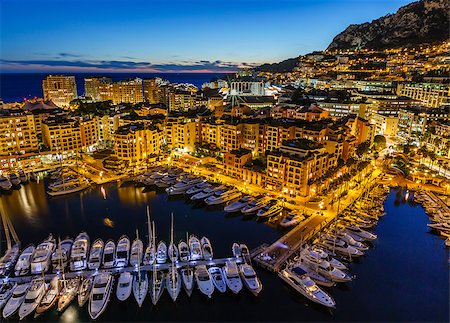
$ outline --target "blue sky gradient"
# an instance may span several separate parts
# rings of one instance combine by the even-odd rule
[[[231,71],[243,66],[251,66],[269,62],[275,62],[317,50],[324,50],[335,36],[349,25],[367,22],[394,11],[412,1],[398,0],[295,0],[205,1],[201,0],[181,1],[167,0],[163,1],[85,0],[0,0],[1,23],[1,72],[62,72],[79,71],[106,72],[135,71],[140,72]]]

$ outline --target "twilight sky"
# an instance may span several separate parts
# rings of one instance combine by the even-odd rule
[[[0,44],[1,48],[0,67],[1,72],[166,72],[234,71],[241,66],[275,62],[317,50],[324,50],[335,35],[342,31],[350,24],[357,24],[372,20],[389,13],[393,13],[411,0],[243,0],[239,1],[193,0],[178,1],[166,0],[0,0]]]

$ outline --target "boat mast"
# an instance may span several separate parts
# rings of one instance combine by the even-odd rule
[[[172,283],[172,291],[175,287],[175,273],[174,260],[175,248],[173,238],[173,211],[171,214],[171,243],[172,249],[171,247],[172,259],[172,267],[171,269],[172,273],[171,277]]]
[[[148,204],[146,209],[147,211],[147,221],[148,231],[148,235],[149,245],[151,245],[152,241],[151,236],[152,238],[152,233],[150,218],[150,211],[149,206]]]
[[[64,266],[62,258],[62,251],[60,237],[58,237],[58,243],[59,255],[59,259],[60,265],[62,269],[62,275],[64,287],[64,290],[66,287],[66,282],[64,270]]]
[[[140,267],[140,263],[139,256],[140,258],[139,251],[139,247],[138,250],[138,263],[137,261],[138,267],[138,271],[139,283],[139,287],[141,284],[141,276]],[[136,231],[136,239],[139,239],[138,230],[137,228]]]
[[[156,248],[156,243],[155,238],[156,240],[155,229],[155,224],[156,223],[152,222],[152,248],[154,253],[153,258],[153,274],[152,281],[153,279],[152,289],[152,295],[154,300],[156,297],[156,286],[155,288],[156,280],[156,272],[157,274],[156,267],[156,255],[157,257]]]

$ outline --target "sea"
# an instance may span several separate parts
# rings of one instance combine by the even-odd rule
[[[302,321],[353,322],[357,321],[436,322],[449,322],[449,276],[448,253],[442,239],[430,232],[427,226],[429,220],[422,207],[405,200],[405,191],[392,189],[384,203],[386,213],[374,230],[378,238],[364,256],[351,264],[349,269],[354,278],[352,282],[325,289],[336,301],[336,309],[328,310],[309,301],[294,291],[273,273],[255,267],[264,288],[257,298],[244,289],[237,295],[227,292],[223,294],[215,291],[211,299],[206,298],[196,289],[190,298],[182,291],[177,301],[173,303],[166,290],[157,305],[153,306],[148,295],[141,309],[132,296],[126,302],[119,302],[113,294],[107,308],[98,321],[200,321],[297,322]],[[230,257],[232,242],[246,243],[251,249],[265,243],[272,243],[287,231],[276,224],[264,222],[237,214],[226,215],[221,207],[208,207],[190,203],[189,199],[168,197],[163,191],[147,190],[133,186],[120,186],[117,182],[96,186],[80,193],[53,198],[46,194],[47,181],[36,183],[28,183],[11,192],[0,196],[0,211],[10,219],[24,247],[30,243],[37,245],[51,233],[56,237],[75,237],[81,230],[86,230],[92,242],[97,238],[118,240],[123,233],[133,239],[137,228],[141,239],[147,239],[146,206],[150,207],[152,220],[156,223],[156,239],[169,241],[170,231],[170,214],[174,213],[174,228],[175,242],[189,234],[208,237],[212,243],[215,257]],[[73,302],[61,315],[54,309],[36,320],[45,322],[90,322],[86,305],[83,309]],[[1,238],[3,251],[5,246],[3,232]]]
[[[5,102],[20,102],[26,99],[37,97],[43,97],[42,86],[42,80],[50,73],[0,73],[0,98]],[[160,77],[174,83],[192,83],[200,89],[203,83],[211,81],[214,78],[226,78],[228,74],[218,73],[55,73],[53,74],[70,75],[75,76],[78,96],[84,94],[84,77],[100,76],[109,77],[114,81],[117,81],[125,79],[138,77],[143,79],[147,78]]]

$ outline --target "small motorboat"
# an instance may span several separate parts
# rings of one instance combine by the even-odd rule
[[[235,261],[226,261],[225,267],[223,269],[226,284],[231,291],[236,294],[239,293],[242,288],[242,281],[239,274],[239,270],[237,265]]]
[[[153,269],[152,278],[150,282],[149,292],[152,300],[153,305],[157,305],[156,304],[160,298],[164,290],[165,284],[164,285],[165,280],[165,276],[163,272],[154,270]]]
[[[57,301],[61,290],[61,286],[60,281],[58,276],[55,276],[50,282],[48,287],[40,303],[37,307],[35,313],[35,317],[36,317],[44,313],[53,307]]]
[[[145,299],[146,295],[148,291],[148,284],[149,286],[148,277],[146,271],[141,271],[137,273],[136,274],[133,279],[133,285],[132,287],[134,296],[139,306],[140,307],[141,307]]]
[[[206,182],[201,182],[203,183],[198,184],[195,186],[188,189],[185,193],[185,194],[190,195],[196,194],[207,188],[211,187],[212,186],[210,183]]]
[[[256,275],[256,273],[252,266],[248,264],[243,264],[239,266],[239,268],[240,274],[245,286],[246,286],[248,290],[254,294],[256,297],[262,289],[262,285],[261,282]]]
[[[19,178],[21,183],[26,183],[28,182],[28,178],[24,171],[22,170],[24,169],[20,169],[18,173]]]
[[[20,276],[28,274],[30,270],[30,265],[35,249],[34,245],[30,244],[23,250],[19,257],[14,269],[15,271],[15,276]]]
[[[74,278],[69,279],[64,283],[63,281],[63,286],[64,286],[61,292],[60,296],[58,300],[58,306],[57,308],[58,312],[63,312],[70,304],[77,295],[78,292],[80,287],[80,280],[79,276]]]
[[[259,217],[272,217],[276,215],[280,215],[283,209],[282,205],[276,200],[273,199],[268,202],[265,206],[258,210],[257,215]]]
[[[195,235],[191,235],[189,238],[189,242],[188,240],[190,250],[191,260],[199,260],[203,258],[202,250],[200,241],[198,239]]]
[[[240,252],[243,259],[247,264],[251,264],[251,257],[249,249],[246,244],[240,244]]]
[[[205,237],[202,237],[200,241],[202,249],[203,258],[206,260],[212,260],[213,258],[213,253],[212,246],[209,239]]]
[[[103,272],[95,277],[91,293],[89,300],[89,304],[88,311],[91,319],[95,320],[103,313],[107,306],[110,296],[113,284],[113,278],[112,274],[107,272]]]
[[[88,263],[88,267],[90,270],[99,269],[101,264],[103,253],[104,243],[102,239],[98,239],[96,240],[95,240],[91,247],[91,249],[89,255]]]
[[[66,239],[64,240],[59,242],[58,246],[54,252],[53,251],[51,259],[52,263],[53,271],[54,272],[56,273],[66,269],[67,265],[69,264],[70,256],[70,252],[73,244],[73,240],[71,239]]]
[[[143,264],[146,265],[151,265],[154,263],[155,259],[155,248],[153,244],[151,242],[147,247],[144,254],[143,260]]]
[[[237,258],[241,257],[242,256],[242,252],[241,249],[240,244],[236,243],[233,243],[232,248],[232,252],[234,257]]]
[[[138,238],[136,238],[133,242],[131,248],[130,261],[130,265],[133,266],[137,266],[141,264],[142,263],[143,251],[143,241]]]
[[[185,262],[189,261],[190,259],[190,255],[189,248],[187,244],[187,243],[182,240],[178,243],[178,248],[180,261]]]
[[[208,270],[210,276],[215,288],[220,292],[222,293],[226,292],[226,288],[227,288],[224,275],[222,270],[218,267],[210,267]]]
[[[32,313],[33,313],[36,308],[40,303],[46,292],[47,287],[44,278],[40,277],[35,277],[31,282],[31,286],[26,293],[25,298],[19,309],[18,314],[21,321],[23,319]]]
[[[212,281],[208,271],[205,265],[200,265],[195,268],[195,276],[197,284],[198,287],[201,292],[209,298],[211,298],[212,295],[214,291],[214,285]]]
[[[123,267],[127,266],[129,261],[130,247],[130,241],[127,235],[122,235],[119,240],[117,244],[116,251],[115,266],[118,267]]]
[[[167,260],[167,247],[165,243],[166,242],[160,241],[157,248],[156,260],[158,264],[161,264],[166,262]]]
[[[241,197],[242,193],[237,189],[223,189],[225,190],[221,190],[217,191],[212,195],[208,197],[204,200],[207,205],[219,205],[238,198]]]
[[[91,291],[93,284],[93,279],[94,281],[93,275],[89,277],[85,278],[81,284],[78,294],[78,303],[79,307],[83,307],[85,303],[86,303],[90,296]]]
[[[105,246],[103,254],[103,258],[102,263],[104,268],[111,268],[113,267],[115,262],[116,246],[114,241],[112,240],[108,240]]]
[[[90,238],[86,232],[81,232],[76,238],[73,245],[72,244],[70,259],[70,271],[76,271],[85,270],[87,267],[88,253],[89,255]]]
[[[12,187],[13,186],[9,179],[5,176],[4,175],[0,175],[0,189],[5,192],[9,191]]]
[[[167,251],[170,261],[175,262],[177,262],[179,254],[177,246],[173,243],[170,243],[168,249],[168,253]]]
[[[6,303],[3,309],[3,318],[6,319],[15,314],[21,305],[24,301],[27,293],[30,287],[31,287],[31,283],[25,283],[23,284],[17,285],[14,289],[12,295]]]
[[[116,293],[117,298],[121,301],[124,301],[128,299],[131,294],[133,285],[133,275],[129,272],[122,272],[119,277],[117,286]]]
[[[16,289],[17,283],[10,281],[4,281],[0,287],[0,309],[1,311],[6,304],[9,299],[13,294],[15,287]]]
[[[182,268],[181,271],[181,275],[182,279],[183,287],[185,290],[187,295],[190,296],[191,296],[193,290],[194,284],[194,271],[192,268],[188,267],[186,268]]]
[[[283,227],[287,227],[294,226],[298,224],[306,218],[301,214],[301,213],[293,211],[294,212],[288,212],[285,217],[282,218],[280,222],[280,225]]]
[[[17,174],[13,173],[10,173],[9,176],[9,180],[12,185],[12,186],[17,187],[19,187],[21,182],[20,179]]]
[[[261,196],[259,196],[248,202],[248,204],[241,209],[241,212],[245,215],[253,214],[266,205],[267,200],[268,199]]]

